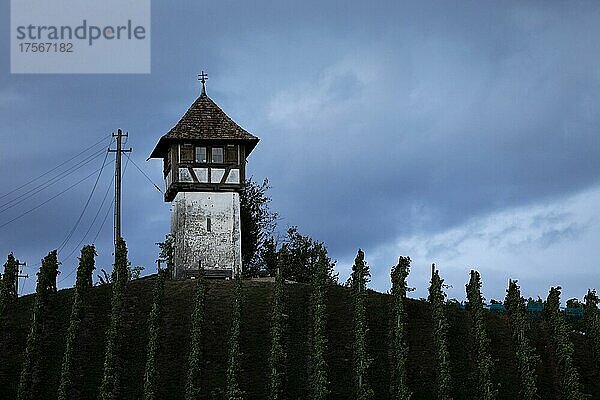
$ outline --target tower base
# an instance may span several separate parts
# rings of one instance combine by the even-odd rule
[[[203,266],[207,277],[224,278],[236,276],[241,270],[241,250],[240,205],[239,194],[235,192],[178,192],[172,203],[171,233],[174,239],[174,278],[183,279],[193,277],[198,274],[199,265]]]

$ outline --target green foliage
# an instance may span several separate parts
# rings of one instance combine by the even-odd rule
[[[114,286],[123,289],[130,275],[128,270],[129,264],[126,244],[123,238],[118,238],[117,241],[116,253],[115,258],[115,262],[111,276],[111,282],[117,286]]]
[[[95,259],[96,253],[93,245],[87,245],[82,248],[77,273],[74,298],[71,310],[69,325],[66,341],[66,347],[62,363],[60,381],[58,391],[58,400],[66,400],[69,398],[68,393],[71,386],[71,378],[73,358],[77,338],[79,334],[82,319],[83,305],[85,301],[86,290],[92,286],[92,274],[95,267]]]
[[[408,347],[406,343],[406,317],[405,306],[406,296],[408,289],[407,282],[407,278],[410,272],[410,267],[411,261],[410,257],[400,256],[397,265],[392,268],[391,273],[393,304],[394,304],[393,315],[393,321],[395,321],[393,329],[392,374],[392,398],[396,400],[409,400],[412,395],[407,384],[407,370],[406,365],[408,353]]]
[[[200,383],[202,348],[203,339],[202,339],[204,315],[205,310],[204,305],[206,286],[203,266],[200,267],[196,284],[196,290],[195,295],[194,308],[191,320],[191,342],[189,358],[189,363],[185,395],[185,400],[194,400],[199,398],[200,394],[199,381]]]
[[[450,363],[447,339],[448,323],[444,311],[444,304],[446,296],[443,290],[443,279],[440,278],[439,271],[435,270],[435,265],[433,265],[433,270],[432,277],[429,289],[429,295],[428,300],[431,304],[433,328],[433,336],[437,362],[436,393],[439,400],[451,399],[451,390]]]
[[[99,400],[113,400],[118,398],[119,374],[118,375],[117,356],[120,343],[120,337],[122,326],[122,315],[125,286],[129,276],[128,271],[127,249],[125,241],[118,237],[115,261],[111,278],[112,287],[111,308],[110,324],[106,333],[107,343],[105,354],[103,379],[100,389]]]
[[[98,279],[98,284],[101,285],[106,285],[111,283],[111,276],[107,273],[105,269],[102,268],[100,271],[101,271],[101,274],[97,275]]]
[[[165,289],[164,312],[170,316],[161,318],[173,340],[162,343],[164,335],[160,327],[159,376],[156,394],[158,398],[184,398],[190,344],[181,343],[177,338],[189,338],[196,286],[196,281],[170,283]],[[102,378],[102,364],[106,340],[104,336],[110,316],[110,286],[89,289],[85,303],[85,313],[73,366],[71,396],[89,399],[95,398]],[[244,286],[244,309],[252,313],[242,324],[242,332],[250,332],[248,350],[243,345],[246,334],[242,333],[243,367],[239,385],[249,384],[247,398],[268,399],[269,367],[267,362],[271,337],[268,333],[272,301],[272,287],[263,282]],[[328,284],[326,298],[328,345],[326,352],[329,398],[351,399],[355,397],[351,354],[353,342],[352,327],[353,310],[350,289]],[[234,282],[227,283],[207,280],[207,300],[214,299],[206,309],[204,318],[208,326],[204,329],[201,380],[202,398],[225,399],[227,344],[231,313],[230,297],[233,293]],[[125,329],[119,356],[124,362],[121,372],[121,399],[142,398],[147,345],[146,332],[141,332],[135,327],[146,327],[153,300],[152,293],[156,280],[145,279],[127,286],[124,320],[132,329]],[[302,329],[311,329],[312,321],[309,304],[310,286],[286,284],[286,307],[290,312],[289,326],[296,334],[284,335],[288,357],[285,394],[290,399],[310,399],[307,365],[311,360],[307,356],[312,350],[309,330],[302,334]],[[405,304],[408,319],[407,343],[417,345],[410,348],[409,365],[409,385],[415,399],[435,399],[435,356],[429,303],[409,299]],[[55,398],[74,291],[62,291],[51,298],[42,340],[44,354],[38,365],[41,382],[36,391],[37,399]],[[373,360],[368,375],[376,399],[390,398],[388,382],[393,364],[388,361],[391,338],[388,334],[392,319],[393,297],[367,289],[367,299],[369,350]],[[19,300],[18,308],[7,317],[7,335],[0,336],[3,353],[0,369],[0,399],[14,399],[35,298],[34,294]],[[499,398],[519,399],[520,379],[514,345],[504,341],[512,338],[507,314],[490,314],[485,312],[488,337],[499,338],[492,343],[498,362],[491,377],[502,384]],[[548,365],[539,368],[538,384],[543,398],[552,398],[559,381],[548,328],[542,319],[532,323],[531,339]],[[470,340],[469,312],[449,312],[446,305],[446,315],[455,336],[448,336],[452,367],[455,359],[462,368],[466,367],[469,355],[475,349]],[[592,397],[599,397],[598,384],[593,379],[596,373],[591,347],[584,343],[588,338],[587,334],[578,338],[574,359]],[[469,370],[463,369],[452,375],[455,397],[478,399],[475,383],[469,379]],[[223,368],[216,368],[206,360],[223,360]],[[100,355],[100,362],[85,362],[80,364],[78,360],[98,360]],[[99,329],[93,325],[96,319],[103,328]],[[216,334],[209,336],[208,328]],[[136,300],[129,306],[129,298]]]
[[[37,274],[37,286],[41,286],[40,287],[40,292],[44,297],[57,292],[56,279],[59,273],[58,268],[60,264],[57,259],[57,250],[52,250],[43,260],[39,271]],[[37,292],[37,287],[36,288],[36,294]]]
[[[17,394],[17,400],[27,400],[35,398],[36,389],[39,382],[39,365],[42,356],[41,349],[41,342],[43,338],[43,329],[46,318],[46,312],[50,295],[56,292],[56,277],[58,274],[58,268],[57,251],[53,250],[43,259],[37,277],[36,291],[33,309],[32,321],[29,333],[27,338]]]
[[[128,280],[133,280],[138,279],[141,277],[141,273],[145,268],[142,266],[138,266],[132,267],[128,266],[127,271],[128,269]]]
[[[311,291],[311,303],[312,319],[310,340],[310,344],[309,385],[309,395],[311,400],[325,400],[329,392],[329,384],[327,372],[327,365],[325,359],[325,354],[327,350],[326,325],[326,305],[325,301],[326,287],[329,280],[327,260],[322,259],[318,262],[315,275],[313,277]]]
[[[586,336],[593,350],[595,360],[600,368],[600,317],[598,307],[600,300],[597,295],[595,290],[589,289],[585,297],[583,320]]]
[[[10,253],[4,266],[4,273],[1,277],[0,282],[0,329],[2,329],[2,323],[5,316],[5,313],[10,304],[14,303],[17,298],[17,285],[19,261],[15,259],[14,255]]]
[[[1,294],[2,298],[0,301],[6,301],[7,303],[15,301],[17,298],[16,285],[18,274],[19,261],[15,259],[13,253],[10,253],[4,266],[4,273],[1,280]]]
[[[367,381],[366,376],[369,367],[372,361],[369,357],[367,349],[367,333],[366,306],[365,302],[366,296],[366,286],[370,279],[370,270],[364,259],[364,255],[363,251],[359,249],[352,268],[352,285],[354,308],[354,316],[353,320],[354,324],[353,361],[355,384],[356,386],[356,400],[368,400],[373,398],[373,391]]]
[[[93,286],[92,278],[93,272],[95,269],[95,256],[97,256],[94,245],[87,245],[82,248],[81,252],[81,256],[79,259],[79,265],[77,271],[76,283],[75,285],[76,289],[85,289]]]
[[[483,304],[484,300],[481,293],[481,280],[479,272],[472,270],[470,273],[470,278],[469,282],[466,286],[466,293],[470,308],[470,312],[472,320],[472,334],[474,342],[474,348],[473,355],[476,366],[478,398],[482,400],[493,400],[497,398],[497,390],[495,390],[491,381],[491,371],[493,365],[489,350],[490,342],[486,333]]]
[[[174,238],[172,234],[167,234],[164,241],[157,244],[160,250],[159,255],[159,259],[166,261],[167,271],[169,277],[173,276],[174,264]]]
[[[569,336],[570,331],[559,308],[560,302],[561,287],[551,287],[544,309],[546,320],[550,329],[551,339],[554,349],[559,371],[559,377],[562,395],[561,398],[568,400],[581,400],[584,398],[581,392],[579,381],[579,375],[573,364],[572,356],[573,354],[573,345],[570,341]]]
[[[282,274],[279,272],[276,277],[272,311],[271,320],[271,347],[269,359],[269,369],[270,373],[269,388],[269,400],[278,400],[282,399],[284,394],[285,368],[286,355],[284,347],[283,337],[285,320],[284,321],[285,303],[284,295],[285,287],[285,283]]]
[[[278,215],[270,210],[271,199],[266,192],[271,188],[266,178],[260,185],[251,179],[245,181],[244,188],[240,195],[240,208],[242,255],[242,263],[244,267],[244,275],[251,277],[259,276],[264,268],[264,264],[262,257],[275,229]]]
[[[326,265],[327,277],[330,282],[337,282],[337,275],[333,271],[335,264],[328,256],[327,250],[323,242],[318,242],[307,236],[301,235],[296,227],[289,227],[285,240],[278,252],[278,257],[279,265],[283,266],[282,272],[285,279],[291,280],[297,282],[310,284],[312,280],[318,265],[322,263]]]
[[[584,307],[582,305],[577,298],[571,298],[566,301],[566,307],[569,308],[580,308]]]
[[[158,380],[158,373],[156,367],[156,358],[159,345],[159,337],[160,321],[163,304],[165,282],[168,271],[159,268],[153,294],[153,303],[149,318],[147,353],[144,377],[144,400],[152,400],[156,399],[156,392]]]
[[[289,228],[284,241],[280,248],[273,236],[276,226],[278,214],[270,210],[271,199],[267,193],[270,188],[267,178],[260,185],[250,179],[245,182],[244,190],[240,194],[240,209],[243,275],[246,277],[275,276],[280,265],[285,267],[282,271],[284,279],[292,280],[296,282],[310,284],[318,261],[322,258],[328,261],[328,275],[332,281],[337,282],[337,276],[333,272],[334,263],[328,257],[326,248],[322,242],[315,241],[309,237],[301,235],[296,227]]]
[[[533,400],[539,398],[537,392],[535,367],[539,360],[535,353],[527,335],[529,330],[529,325],[525,302],[525,299],[521,295],[517,281],[509,280],[509,285],[504,303],[508,313],[510,326],[512,334],[512,339],[518,366],[521,385],[521,398],[525,400]]]
[[[535,305],[541,305],[543,306],[544,301],[538,296],[537,300],[530,297],[528,298],[526,304],[528,305],[526,306]]]
[[[271,237],[265,241],[260,251],[260,259],[262,263],[262,268],[259,274],[262,274],[273,277],[273,276],[277,277],[277,273],[281,273],[281,268],[279,268],[277,243],[273,237]]]
[[[235,284],[235,291],[233,300],[232,319],[232,323],[229,334],[229,351],[228,358],[227,379],[226,396],[227,400],[243,400],[244,394],[239,385],[240,365],[241,359],[240,340],[241,318],[241,310],[243,299],[243,292],[241,276],[237,276]]]

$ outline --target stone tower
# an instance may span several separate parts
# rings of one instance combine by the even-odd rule
[[[159,140],[149,158],[162,158],[165,183],[165,201],[171,202],[171,233],[174,238],[174,266],[173,277],[178,278],[188,278],[197,274],[200,263],[204,268],[207,277],[232,277],[241,271],[241,259],[240,192],[244,184],[246,159],[260,140],[243,129],[231,119],[207,96],[203,80],[202,93],[176,125]]]

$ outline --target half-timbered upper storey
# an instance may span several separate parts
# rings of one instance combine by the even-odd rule
[[[162,136],[151,154],[149,158],[163,158],[165,185],[165,201],[172,201],[178,191],[240,191],[245,178],[245,165],[247,157],[257,144],[259,139],[246,131],[229,118],[204,92],[192,105],[177,124],[166,134]]]

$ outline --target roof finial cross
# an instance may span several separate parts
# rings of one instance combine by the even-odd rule
[[[203,70],[198,76],[198,80],[202,82],[202,94],[206,96],[206,92],[205,83],[208,78],[208,76]]]

